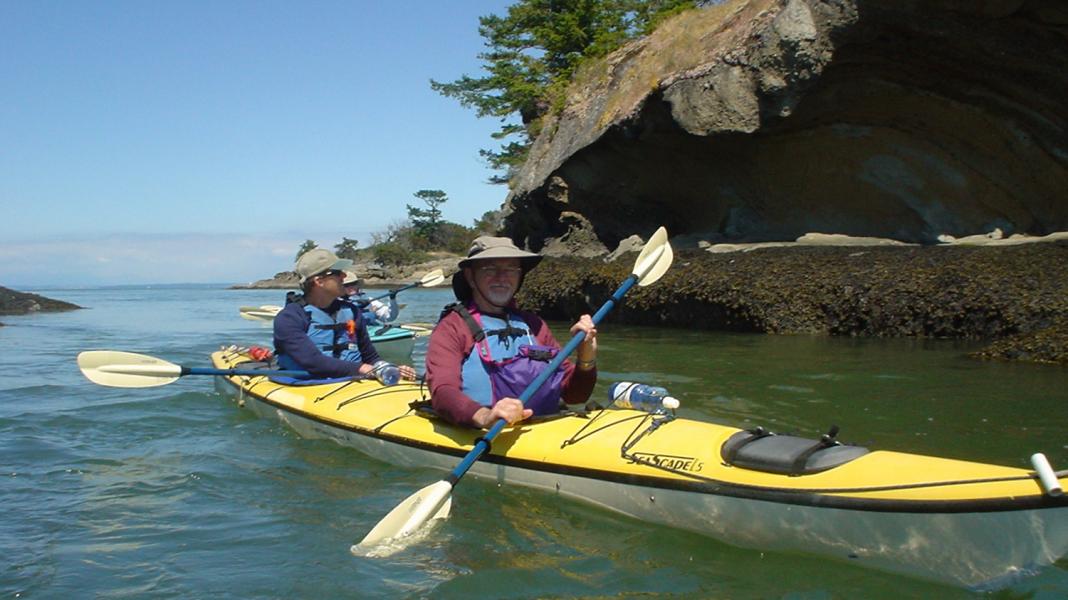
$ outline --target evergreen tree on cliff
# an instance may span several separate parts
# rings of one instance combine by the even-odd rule
[[[491,15],[480,17],[479,31],[488,50],[479,55],[487,75],[476,78],[465,75],[449,84],[431,80],[431,87],[443,95],[458,99],[463,106],[475,109],[479,117],[496,117],[502,121],[501,129],[492,136],[497,140],[519,137],[505,143],[497,150],[480,150],[481,154],[493,169],[505,172],[490,178],[494,183],[506,183],[525,159],[529,146],[538,133],[542,117],[562,104],[563,96],[572,75],[583,59],[603,56],[629,40],[649,32],[666,16],[694,6],[694,0],[520,0],[508,8],[506,16]],[[510,118],[519,116],[520,125]]]

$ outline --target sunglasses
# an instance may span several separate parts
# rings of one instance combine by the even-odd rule
[[[343,277],[343,272],[339,270],[328,270],[318,275],[318,277]]]

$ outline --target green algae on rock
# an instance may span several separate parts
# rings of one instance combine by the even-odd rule
[[[987,356],[1068,364],[1068,332],[1063,324],[1068,317],[1068,242],[1000,247],[945,246],[872,247],[809,247],[775,248],[725,254],[686,250],[678,252],[675,264],[655,287],[635,289],[607,320],[621,323],[661,325],[723,331],[886,337],[921,337],[999,341]],[[526,277],[519,303],[549,318],[565,320],[590,310],[594,300],[605,297],[628,273],[625,259],[606,264],[597,259],[548,258]]]

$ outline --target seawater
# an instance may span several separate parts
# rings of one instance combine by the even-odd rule
[[[188,366],[208,366],[208,354],[222,345],[270,345],[270,326],[239,319],[241,305],[282,304],[283,291],[226,290],[223,285],[32,290],[87,307],[73,312],[0,318],[0,443],[0,597],[267,598],[319,597],[508,598],[651,596],[685,598],[968,598],[978,594],[819,558],[739,549],[697,534],[655,526],[545,493],[466,479],[455,493],[453,515],[425,541],[387,560],[352,557],[348,550],[392,507],[442,473],[394,466],[327,441],[301,439],[277,420],[256,418],[214,392],[209,377],[188,377],[158,388],[119,389],[94,386],[80,375],[74,360],[80,350],[107,349],[145,353]],[[838,424],[842,440],[882,448],[1026,467],[1030,453],[1043,451],[1057,469],[1068,468],[1068,368],[981,362],[964,357],[975,345],[947,341],[846,339],[802,336],[766,336],[618,326],[608,322],[600,325],[599,383],[593,399],[606,402],[609,383],[624,380],[663,386],[682,401],[682,416],[814,436]],[[1000,593],[997,597],[1068,598],[1068,562],[1062,561]],[[434,321],[451,294],[445,289],[404,291],[401,321]],[[567,323],[553,323],[557,336],[565,340]]]

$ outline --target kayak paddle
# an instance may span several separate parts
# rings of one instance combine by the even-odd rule
[[[167,385],[186,375],[237,376],[284,376],[298,378],[307,378],[311,376],[307,371],[293,370],[240,369],[222,369],[181,366],[152,356],[127,352],[105,350],[80,352],[77,358],[78,366],[85,377],[96,384],[110,387],[139,388]]]
[[[431,520],[448,517],[451,505],[451,491],[467,471],[489,448],[490,443],[508,423],[501,418],[476,443],[455,469],[443,479],[420,490],[406,499],[382,519],[351,551],[358,555],[387,556],[401,549],[403,544],[382,544],[387,541],[411,535]],[[643,248],[636,261],[632,273],[592,317],[594,325],[598,324],[635,284],[644,287],[656,282],[672,264],[673,254],[665,229],[661,227],[656,231]],[[518,398],[523,404],[531,397],[585,338],[585,332],[579,331],[536,378],[526,388]]]
[[[262,306],[243,306],[239,308],[239,313],[242,318],[253,321],[272,321],[284,307],[273,305],[264,305]],[[377,297],[358,301],[363,304],[368,304],[372,301],[381,299],[408,289],[421,286],[428,287],[434,287],[444,282],[445,278],[441,269],[436,269],[423,276],[419,282],[404,286]]]
[[[366,300],[367,303],[394,295],[402,291],[416,287],[434,287],[439,285],[446,280],[441,269],[435,269],[422,277],[420,281],[392,290],[387,293]]]

